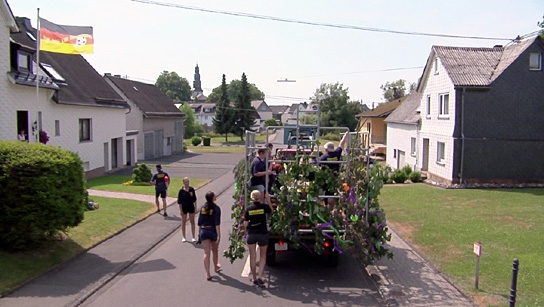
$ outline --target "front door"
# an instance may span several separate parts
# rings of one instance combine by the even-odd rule
[[[422,158],[422,162],[421,171],[428,171],[429,157],[429,139],[425,138],[423,140]]]

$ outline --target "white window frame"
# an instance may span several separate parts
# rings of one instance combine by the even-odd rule
[[[80,119],[79,120],[79,142],[88,142],[92,141],[92,119],[90,118],[82,118]]]
[[[17,70],[21,72],[22,71],[26,72],[28,71],[32,71],[31,60],[30,61],[31,58],[30,53],[23,51],[19,50],[17,54]]]
[[[443,94],[439,94],[439,118],[449,118],[449,93],[441,93]]]
[[[431,117],[431,95],[427,95],[426,100],[426,117],[429,118]]]
[[[437,141],[437,157],[436,162],[439,164],[443,165],[445,162],[445,144],[446,143]]]
[[[435,75],[439,74],[438,67],[438,59],[439,58],[435,57],[434,62],[434,73]]]
[[[415,156],[416,154],[417,141],[415,137],[411,137],[411,141],[410,152],[411,156]]]
[[[542,69],[542,54],[540,53],[530,53],[529,64],[529,68],[530,70],[539,71]]]

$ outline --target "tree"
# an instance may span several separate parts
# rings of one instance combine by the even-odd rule
[[[540,31],[540,36],[543,40],[544,39],[544,16],[543,17],[543,21],[541,21],[537,22],[537,25],[541,28],[543,29],[543,30]]]
[[[196,134],[204,131],[203,127],[195,120],[195,114],[189,103],[185,102],[179,109],[185,114],[184,127],[184,137],[186,138],[190,138]]]
[[[230,101],[235,101],[237,98],[242,84],[242,80],[233,80],[227,84],[227,94]],[[249,94],[252,101],[255,100],[264,100],[265,94],[261,91],[253,84],[248,83],[249,90]],[[221,85],[212,90],[212,93],[208,97],[208,103],[216,103],[220,100],[222,93]]]
[[[216,104],[216,114],[213,120],[213,125],[215,132],[221,134],[225,134],[225,142],[228,142],[228,133],[235,132],[234,122],[235,120],[234,116],[234,112],[230,105],[230,101],[228,97],[226,80],[224,73],[222,77],[221,91],[221,95],[220,99]]]
[[[235,111],[237,115],[235,122],[236,131],[240,134],[242,142],[244,139],[244,130],[250,130],[254,123],[256,118],[256,110],[251,104],[252,99],[250,93],[250,87],[246,77],[245,73],[243,73],[237,97],[235,101]]]
[[[281,123],[277,123],[279,122],[277,121],[273,118],[268,118],[270,119],[265,120],[264,125],[265,127],[274,126],[281,126]]]
[[[380,86],[380,88],[383,92],[384,99],[388,102],[398,99],[406,95],[406,80],[402,79],[392,82],[387,82],[383,85]],[[416,83],[409,83],[409,92],[415,91],[416,87]]]
[[[321,115],[320,122],[321,126],[336,127],[348,127],[351,131],[355,131],[358,122],[354,115],[363,112],[363,105],[359,102],[349,102],[348,88],[344,89],[342,84],[337,83],[335,84],[321,84],[311,99],[313,103],[319,104],[321,109]],[[311,121],[311,118],[307,119]]]
[[[191,87],[189,83],[185,78],[181,77],[175,72],[163,71],[157,79],[155,85],[165,94],[171,99],[175,102],[185,102],[191,100]]]

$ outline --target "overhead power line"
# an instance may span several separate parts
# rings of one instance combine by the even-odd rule
[[[476,36],[468,36],[419,32],[392,30],[379,28],[365,27],[349,25],[335,24],[298,20],[272,16],[252,14],[250,13],[238,12],[219,10],[176,4],[146,0],[130,0],[130,1],[160,6],[171,7],[188,10],[198,11],[210,13],[258,19],[300,24],[315,26],[327,27],[345,29],[396,34],[409,35],[439,37],[450,38],[486,40],[500,40],[511,41],[513,38],[486,37]]]

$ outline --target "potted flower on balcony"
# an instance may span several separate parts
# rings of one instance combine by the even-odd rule
[[[40,130],[39,133],[39,142],[45,144],[49,141],[49,138],[47,134],[44,130]]]

